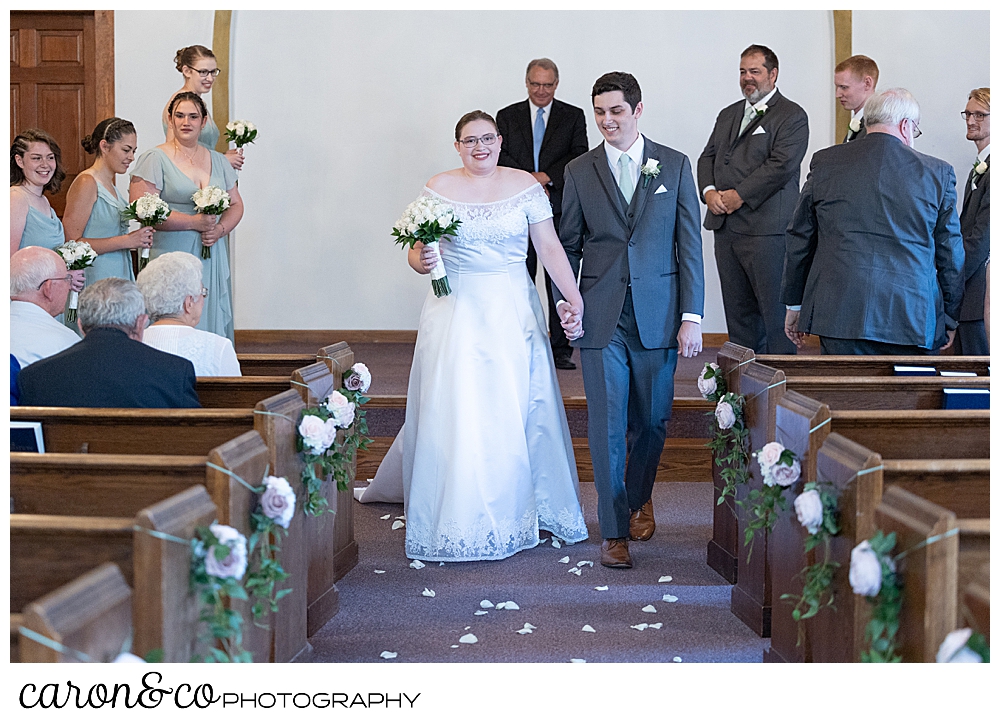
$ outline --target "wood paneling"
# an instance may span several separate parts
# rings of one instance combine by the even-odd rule
[[[43,67],[57,65],[68,65],[82,67],[84,63],[83,48],[83,31],[81,29],[60,31],[44,30],[38,30],[38,66]]]

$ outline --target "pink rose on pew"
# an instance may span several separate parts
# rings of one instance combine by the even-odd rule
[[[343,394],[336,390],[331,392],[325,403],[325,406],[332,416],[330,420],[335,422],[336,427],[346,429],[353,423],[355,414],[354,404],[347,399]]]
[[[798,460],[793,460],[791,465],[780,463],[770,468],[770,474],[765,477],[764,482],[772,486],[789,487],[795,483],[799,478],[801,473],[801,468]]]
[[[719,428],[722,430],[730,429],[735,424],[736,418],[735,412],[731,404],[725,401],[720,401],[716,407],[715,414]]]
[[[363,394],[367,392],[370,387],[372,379],[370,371],[365,364],[359,362],[352,366],[350,372],[344,379],[344,386],[351,391],[358,391]]]
[[[882,572],[881,563],[877,554],[872,548],[868,540],[864,540],[852,549],[849,574],[849,581],[855,594],[873,597],[879,593],[882,583]]]
[[[707,378],[705,376],[706,371],[710,369],[714,374],[718,372],[719,368],[717,364],[713,363],[707,363],[698,378],[697,382],[698,388],[704,399],[717,392],[718,385],[715,376]]]
[[[262,513],[276,524],[286,529],[288,528],[294,512],[296,500],[295,494],[287,480],[282,477],[268,476],[263,480],[266,488],[261,497]]]
[[[320,417],[313,415],[305,415],[300,423],[298,431],[302,437],[304,445],[309,448],[312,454],[319,455],[326,451],[336,438],[336,428],[334,424],[329,424]]]
[[[982,663],[984,658],[966,646],[973,633],[972,628],[964,628],[950,632],[941,644],[936,656],[936,663]]]
[[[812,489],[804,492],[797,497],[794,502],[794,507],[798,520],[802,526],[806,528],[809,534],[815,534],[822,525],[823,519],[823,506],[819,491]]]
[[[217,553],[218,546],[214,545],[208,549],[206,557],[206,572],[210,575],[220,578],[233,578],[237,580],[241,580],[247,568],[247,559],[246,538],[233,527],[216,523],[210,525],[209,529],[221,545],[228,547],[228,553],[220,560]]]

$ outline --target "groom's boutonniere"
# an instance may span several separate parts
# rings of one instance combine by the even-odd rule
[[[854,133],[859,133],[861,126],[861,121],[860,117],[855,117],[851,119],[849,125],[849,129]]]
[[[648,186],[650,179],[655,178],[659,175],[662,166],[659,161],[653,158],[648,158],[647,160],[640,170],[643,177],[643,189]]]
[[[981,176],[985,174],[989,167],[986,161],[977,161],[974,165],[974,171],[977,175]]]

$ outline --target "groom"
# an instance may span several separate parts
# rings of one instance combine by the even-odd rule
[[[629,73],[613,72],[601,76],[591,89],[595,119],[606,142],[569,163],[565,170],[560,237],[575,273],[582,271],[579,284],[584,301],[583,335],[572,343],[580,349],[588,408],[588,434],[598,498],[598,514],[602,538],[601,564],[608,567],[631,568],[628,540],[649,540],[655,528],[651,493],[671,411],[678,349],[687,358],[702,350],[701,320],[704,291],[700,209],[689,159],[681,153],[648,140],[636,128],[643,111],[639,84]],[[558,302],[562,321],[571,321],[573,316],[566,301]]]

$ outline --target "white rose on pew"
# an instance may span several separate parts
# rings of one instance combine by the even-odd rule
[[[239,581],[245,573],[247,565],[247,559],[246,538],[234,528],[226,525],[212,524],[210,530],[220,543],[229,548],[229,553],[220,561],[216,556],[216,546],[210,547],[205,558],[206,572],[210,575],[221,578],[234,578]]]
[[[717,405],[715,412],[716,419],[720,429],[724,430],[729,429],[735,424],[736,418],[735,412],[731,404],[725,401],[720,401]]]
[[[718,385],[715,377],[707,378],[704,377],[705,371],[710,367],[714,372],[718,372],[719,368],[717,364],[713,363],[708,363],[698,378],[697,383],[699,390],[703,397],[707,399],[711,395],[716,393]]]
[[[823,521],[823,504],[819,493],[816,489],[808,490],[797,496],[794,502],[794,507],[798,520],[802,526],[806,528],[809,534],[815,534],[821,526]]]
[[[790,487],[799,479],[801,471],[799,460],[793,460],[792,465],[778,464],[769,469],[769,473],[765,478],[765,484],[770,478],[770,486]]]
[[[879,593],[882,583],[882,573],[881,564],[878,556],[872,548],[868,540],[864,540],[852,549],[849,574],[849,581],[855,594],[873,597]]]
[[[262,513],[276,524],[286,529],[288,528],[295,509],[296,498],[295,494],[287,480],[282,477],[268,476],[263,480],[266,488],[261,497]]]
[[[322,454],[331,444],[323,442],[327,436],[327,427],[323,419],[314,415],[305,415],[300,423],[298,430],[303,439],[304,445],[309,448],[312,454]]]
[[[771,442],[764,445],[755,455],[762,472],[778,463],[781,455],[785,448],[783,445],[777,442]]]
[[[973,633],[972,628],[964,628],[950,632],[940,646],[936,656],[936,663],[982,663],[983,659],[980,655],[966,646]]]
[[[351,391],[359,391],[366,394],[370,386],[372,379],[371,374],[366,365],[360,362],[355,364],[351,368],[351,372],[344,381],[345,387]]]
[[[354,404],[338,391],[334,390],[330,394],[325,403],[325,406],[332,416],[331,420],[335,421],[336,427],[346,429],[353,423],[355,414]]]
[[[338,429],[337,419],[332,418],[325,420],[322,441],[325,450],[333,446],[336,440]]]

